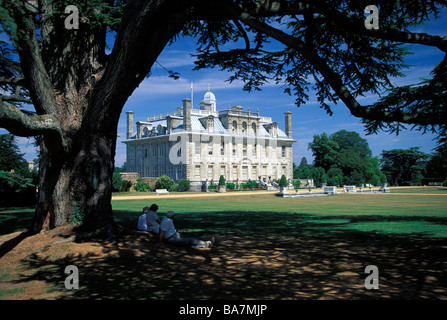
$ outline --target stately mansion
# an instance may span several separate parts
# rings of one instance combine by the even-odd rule
[[[296,141],[292,139],[291,112],[285,112],[285,132],[269,117],[260,116],[259,111],[244,110],[241,106],[229,107],[225,110],[218,111],[216,107],[216,99],[213,93],[208,91],[197,109],[192,107],[190,98],[183,100],[183,106],[178,108],[173,112],[151,116],[145,121],[136,121],[136,132],[134,132],[133,112],[127,112],[127,138],[124,142],[127,147],[127,172],[138,173],[140,177],[158,177],[165,174],[177,182],[183,178],[190,180],[192,190],[200,190],[204,184],[213,181],[217,183],[222,174],[228,182],[244,182],[250,180],[265,182],[280,178],[283,173],[289,180],[293,178],[292,144]]]

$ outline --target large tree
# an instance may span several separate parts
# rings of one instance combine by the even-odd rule
[[[314,166],[323,168],[326,173],[329,180],[337,184],[343,183],[360,185],[363,183],[370,183],[376,185],[380,184],[383,175],[380,171],[378,158],[373,157],[367,141],[361,137],[358,133],[351,131],[341,130],[328,136],[325,132],[320,135],[314,135],[314,140],[310,143],[308,148],[312,150],[314,157]]]
[[[416,185],[420,185],[423,172],[428,162],[431,158],[431,155],[423,152],[419,150],[419,147],[415,147],[408,149],[400,149],[386,150],[382,151],[381,166],[383,171],[387,177],[388,181],[393,185],[396,186],[404,184],[409,185],[415,184]]]
[[[245,90],[257,89],[268,80],[283,83],[287,92],[295,94],[298,106],[307,100],[307,88],[313,86],[323,107],[331,114],[328,102],[342,101],[354,116],[362,118],[371,132],[381,129],[397,130],[403,122],[421,129],[445,130],[447,115],[445,105],[446,58],[433,70],[432,78],[417,86],[394,88],[390,79],[400,74],[404,66],[405,50],[401,43],[413,43],[435,47],[443,52],[447,51],[446,37],[409,32],[409,28],[437,17],[446,1],[376,1],[380,14],[379,30],[365,28],[364,10],[369,1],[336,0],[332,1],[244,0],[36,0],[32,1],[0,0],[0,15],[2,32],[9,39],[1,39],[0,82],[2,93],[0,100],[0,126],[19,136],[40,136],[40,191],[33,229],[37,231],[68,223],[75,207],[80,208],[87,218],[86,225],[97,229],[114,225],[111,204],[111,189],[118,121],[123,107],[128,98],[149,73],[162,50],[178,36],[193,36],[198,38],[198,68],[216,66],[235,72],[230,80],[241,79],[246,83]],[[383,94],[384,98],[369,106],[363,106],[356,100],[357,96],[370,92]],[[269,51],[265,44],[269,41],[277,41],[279,50]],[[27,112],[19,105],[30,101],[35,112]],[[79,13],[79,26],[75,22],[77,9]],[[111,54],[106,54],[110,38]]]

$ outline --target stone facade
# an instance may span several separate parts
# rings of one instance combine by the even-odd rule
[[[127,147],[127,172],[136,172],[142,177],[158,177],[164,174],[177,182],[183,178],[190,180],[193,189],[199,189],[204,184],[211,181],[218,182],[220,175],[224,176],[226,181],[241,182],[252,180],[268,182],[270,180],[279,179],[283,173],[289,179],[293,179],[292,144],[296,141],[292,139],[291,120],[291,112],[285,112],[285,132],[278,128],[278,124],[269,117],[260,116],[259,112],[244,111],[241,106],[230,107],[226,110],[217,111],[215,97],[211,92],[207,92],[200,104],[200,109],[191,109],[191,100],[187,99],[183,100],[183,107],[179,107],[174,112],[148,117],[146,122],[138,121],[136,125],[136,133],[133,132],[133,112],[127,112],[128,121],[127,138],[124,142]]]

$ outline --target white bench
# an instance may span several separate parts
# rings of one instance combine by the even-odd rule
[[[324,188],[324,192],[327,193],[336,194],[337,192],[337,187],[335,186],[325,186]]]
[[[166,189],[156,189],[156,193],[157,195],[164,194],[169,194],[169,191]]]

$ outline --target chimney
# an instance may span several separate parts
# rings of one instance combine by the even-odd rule
[[[134,112],[130,111],[128,111],[127,113],[126,111],[127,117],[127,134],[126,136],[128,140],[132,135],[133,137],[133,116]]]
[[[292,138],[292,126],[291,113],[292,112],[288,111],[286,112],[285,113],[285,130],[286,135],[290,138]]]
[[[184,99],[183,102],[183,129],[186,131],[191,131],[191,100],[189,99]]]

